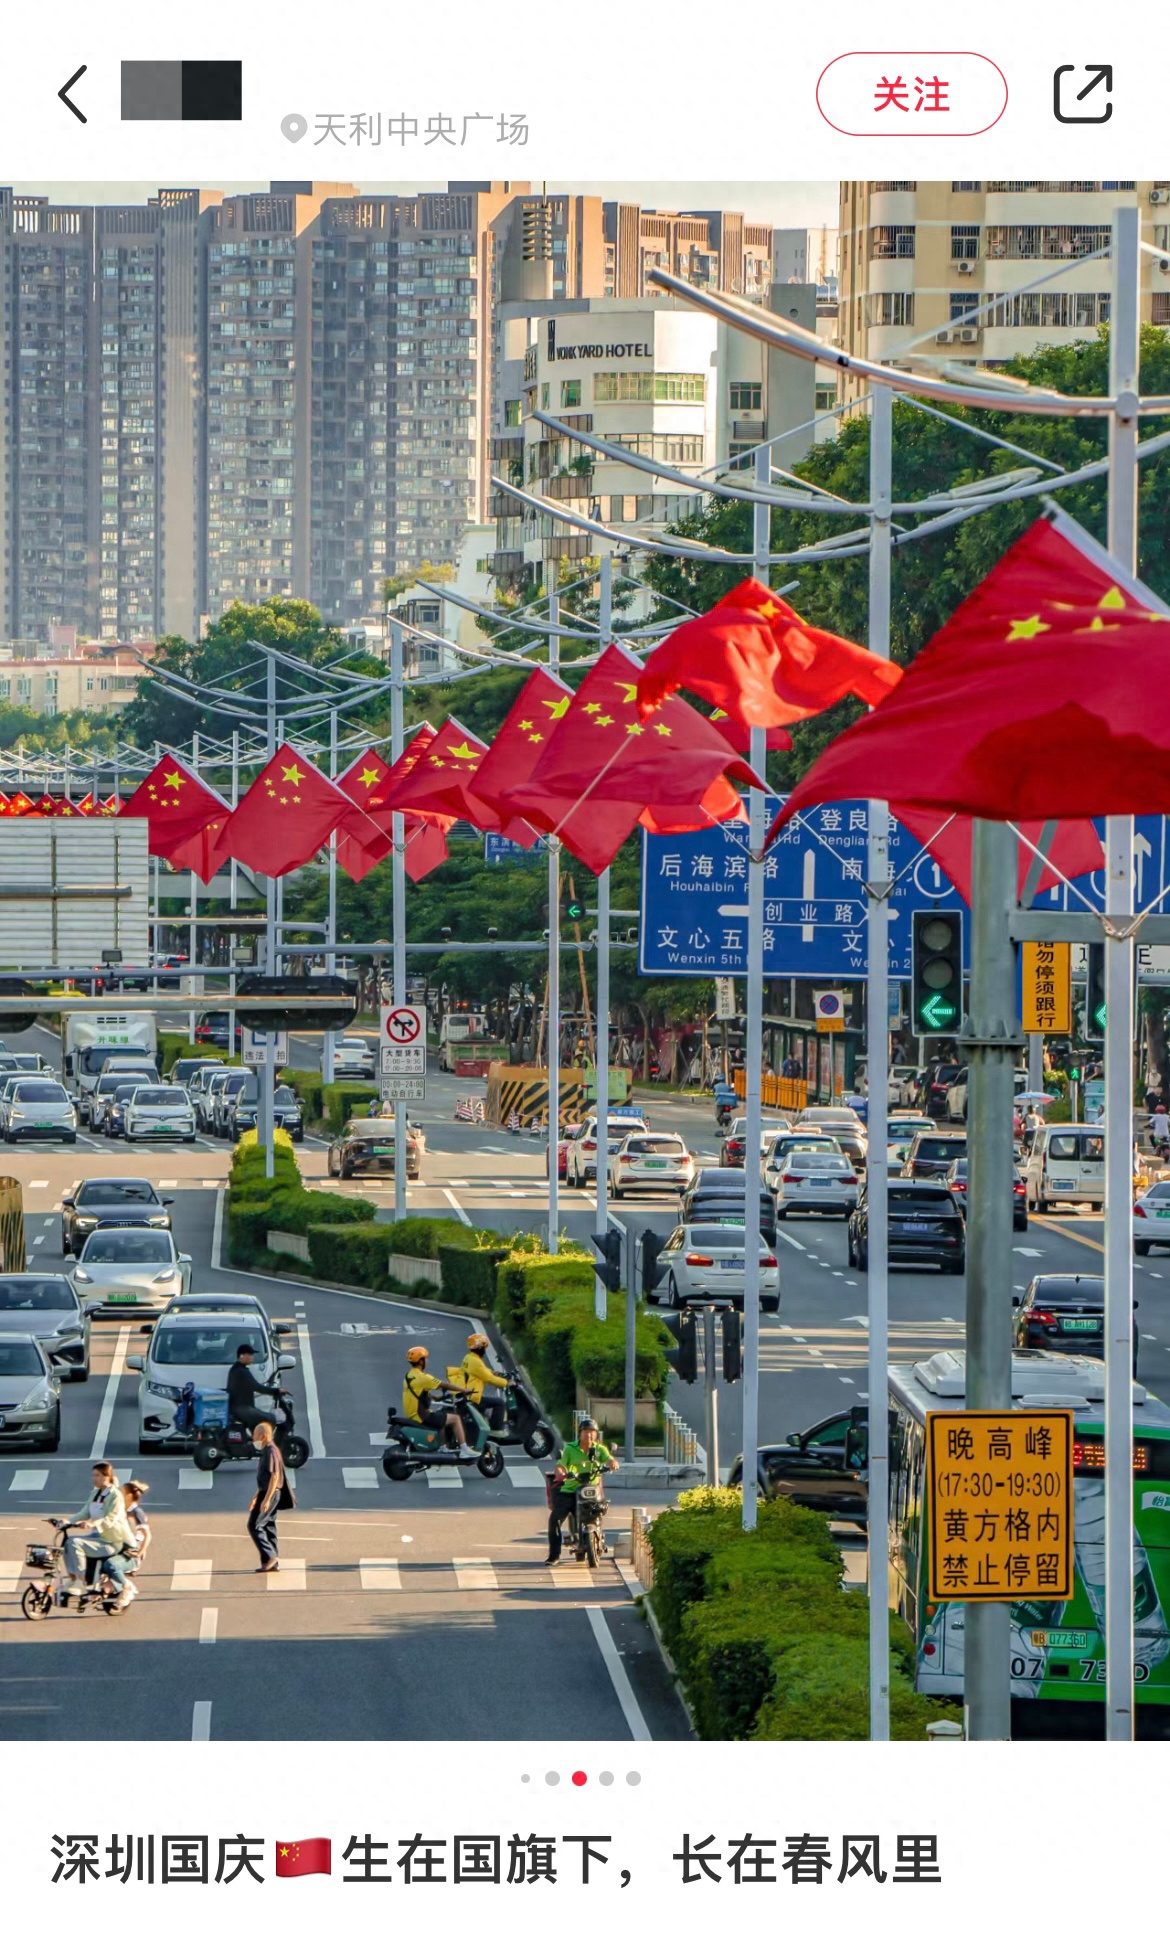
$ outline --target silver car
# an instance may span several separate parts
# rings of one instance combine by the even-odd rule
[[[137,1087],[126,1102],[124,1109],[124,1137],[128,1144],[140,1139],[177,1140],[193,1144],[196,1133],[194,1114],[189,1096],[183,1087],[175,1085],[148,1085]]]
[[[658,1287],[647,1296],[654,1302],[664,1299],[675,1310],[693,1302],[720,1300],[743,1307],[745,1257],[743,1223],[736,1225],[705,1222],[677,1226],[659,1253],[658,1264],[662,1276]],[[777,1312],[780,1298],[778,1261],[765,1242],[761,1241],[759,1277],[761,1309]]]
[[[828,1154],[843,1156],[835,1138],[827,1133],[819,1133],[810,1127],[807,1131],[796,1130],[778,1135],[773,1141],[763,1161],[762,1174],[765,1184],[774,1194],[789,1155],[796,1151],[817,1151]]]
[[[10,1145],[22,1138],[45,1139],[56,1138],[75,1145],[77,1136],[77,1119],[73,1104],[63,1086],[52,1078],[22,1078],[12,1086],[3,1109],[3,1136]]]
[[[60,1382],[38,1340],[30,1333],[0,1336],[0,1450],[10,1443],[30,1442],[49,1452],[58,1449],[60,1438]]]
[[[845,1155],[797,1149],[787,1155],[775,1187],[777,1219],[786,1219],[790,1213],[834,1214],[847,1218],[858,1201],[859,1175]]]
[[[74,1283],[89,1312],[113,1315],[141,1310],[158,1311],[175,1296],[191,1289],[192,1255],[178,1252],[170,1230],[128,1227],[104,1230],[100,1227],[86,1238],[73,1273]]]
[[[70,1280],[64,1274],[0,1273],[0,1340],[31,1334],[39,1340],[54,1370],[76,1381],[88,1380],[90,1369],[90,1323]]]

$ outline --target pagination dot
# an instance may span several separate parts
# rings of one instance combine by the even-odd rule
[[[545,1774],[545,1782],[550,1786],[556,1786],[560,1781],[560,1772],[552,1771]]]
[[[636,1771],[631,1771],[626,1774],[626,1781],[628,1785],[633,1786],[639,1785],[641,1781],[641,1774]]]

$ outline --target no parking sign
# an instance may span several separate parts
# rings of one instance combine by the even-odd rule
[[[845,1001],[842,993],[832,990],[814,992],[814,1015],[818,1032],[838,1032],[843,1029]]]

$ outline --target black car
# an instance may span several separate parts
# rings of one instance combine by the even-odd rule
[[[104,1094],[99,1104],[96,1099],[91,1114],[91,1128],[111,1139],[122,1137],[125,1132],[125,1109],[128,1101],[142,1082],[138,1079],[134,1079],[127,1083],[118,1084],[112,1091]]]
[[[945,1118],[947,1114],[947,1093],[963,1067],[957,1060],[945,1061],[937,1060],[928,1068],[922,1089],[923,1095],[923,1107],[927,1115],[935,1119]]]
[[[919,1132],[915,1135],[902,1168],[901,1176],[906,1180],[943,1179],[954,1161],[967,1158],[967,1142],[965,1134],[958,1133],[952,1134]]]
[[[718,1223],[733,1220],[743,1221],[746,1210],[746,1173],[743,1169],[703,1167],[696,1175],[681,1201],[681,1224]],[[774,1245],[777,1233],[775,1204],[770,1192],[761,1188],[759,1195],[760,1233]]]
[[[936,1265],[945,1273],[962,1274],[965,1264],[965,1232],[962,1212],[951,1193],[940,1183],[918,1183],[891,1178],[888,1187],[888,1259],[891,1265]],[[864,1184],[848,1223],[848,1265],[864,1272],[868,1268],[868,1194]]]
[[[828,1417],[802,1433],[791,1433],[783,1443],[763,1446],[758,1449],[758,1474],[760,1490],[769,1499],[783,1498],[865,1528],[868,1516],[868,1425],[864,1407]],[[742,1484],[743,1458],[739,1455],[731,1467],[727,1483],[734,1488]]]
[[[968,1162],[966,1157],[954,1160],[943,1177],[943,1181],[965,1214],[968,1185]],[[1028,1216],[1025,1181],[1017,1169],[1013,1169],[1012,1204],[1012,1216],[1013,1230],[1019,1232],[1028,1231]]]
[[[105,1178],[79,1181],[62,1200],[62,1254],[79,1254],[87,1237],[100,1226],[146,1226],[170,1230],[172,1199],[160,1197],[149,1180],[142,1178]]]
[[[1024,1293],[1013,1295],[1013,1346],[1018,1347],[1105,1358],[1104,1279],[1098,1275],[1040,1273],[1033,1277]],[[1133,1372],[1137,1373],[1137,1341],[1135,1332]]]
[[[242,1040],[240,1023],[236,1022],[233,1041],[229,1041],[232,1037],[230,1015],[226,1010],[204,1013],[196,1025],[195,1039],[198,1044],[211,1044],[225,1050],[240,1051]]]
[[[231,1094],[230,1101],[225,1098],[225,1113],[229,1135],[233,1141],[238,1140],[242,1133],[255,1127],[258,1119],[259,1102],[258,1085],[253,1076],[248,1083]],[[288,1085],[280,1084],[274,1087],[273,1108],[275,1126],[287,1132],[293,1142],[303,1142],[304,1130],[302,1109],[294,1091]]]

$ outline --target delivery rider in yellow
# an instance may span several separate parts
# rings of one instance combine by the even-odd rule
[[[505,1392],[509,1384],[507,1378],[495,1372],[485,1358],[489,1345],[487,1337],[481,1333],[468,1336],[467,1352],[460,1366],[460,1373],[472,1404],[482,1410],[485,1388]],[[495,1426],[503,1426],[501,1403],[493,1396],[487,1411],[489,1421]]]
[[[460,1459],[475,1459],[475,1451],[468,1446],[464,1424],[457,1411],[435,1405],[433,1397],[445,1385],[427,1371],[428,1350],[422,1346],[413,1346],[407,1352],[407,1367],[403,1388],[402,1413],[408,1420],[430,1429],[450,1428],[459,1446]]]

